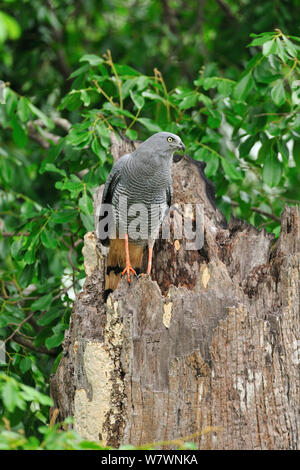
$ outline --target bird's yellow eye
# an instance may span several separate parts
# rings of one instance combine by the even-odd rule
[[[173,138],[171,137],[169,137],[167,138],[168,142],[172,142],[173,140]]]

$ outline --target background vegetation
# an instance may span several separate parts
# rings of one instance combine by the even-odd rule
[[[61,433],[49,425],[49,376],[57,367],[74,297],[80,290],[85,277],[81,252],[84,233],[93,229],[92,200],[94,188],[105,181],[112,164],[109,148],[109,132],[122,133],[132,139],[143,139],[160,130],[168,130],[180,135],[190,156],[207,162],[206,173],[216,186],[217,204],[229,219],[231,213],[278,235],[280,228],[280,215],[285,203],[294,204],[300,200],[300,31],[300,0],[273,1],[243,0],[186,1],[181,0],[99,1],[94,0],[28,1],[7,0],[0,2],[0,135],[0,270],[1,285],[0,314],[0,338],[5,342],[6,354],[0,365],[0,384],[1,448],[90,448],[93,444],[82,441],[71,431]]]

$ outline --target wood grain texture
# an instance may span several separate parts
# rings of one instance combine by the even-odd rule
[[[150,442],[167,441],[192,436],[200,449],[299,449],[299,369],[300,347],[299,336],[300,290],[299,267],[300,261],[299,212],[297,207],[285,207],[282,216],[282,230],[278,240],[264,231],[260,231],[240,220],[232,219],[227,226],[221,213],[217,210],[199,166],[186,157],[173,165],[174,199],[177,203],[200,203],[204,204],[205,242],[201,250],[185,251],[185,240],[160,240],[155,244],[152,279],[134,279],[129,287],[124,279],[105,304],[102,299],[105,274],[105,258],[93,232],[86,237],[86,252],[95,254],[84,287],[75,302],[69,329],[65,338],[63,357],[51,382],[51,392],[62,419],[70,415],[75,417],[75,428],[85,437],[103,440],[114,447],[126,443],[140,445]],[[113,141],[112,151],[115,158],[121,157],[122,148]],[[208,426],[218,427],[218,431],[201,434]]]

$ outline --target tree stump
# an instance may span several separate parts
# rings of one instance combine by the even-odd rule
[[[75,428],[82,437],[117,447],[122,444],[142,445],[148,443],[185,439],[194,441],[200,449],[295,449],[299,448],[299,332],[299,260],[299,212],[297,207],[285,207],[281,217],[282,227],[278,241],[264,230],[260,231],[242,221],[232,218],[228,225],[214,203],[213,185],[205,178],[202,164],[184,156],[173,167],[174,203],[203,203],[204,213],[205,241],[201,250],[185,250],[185,240],[158,240],[155,245],[152,280],[144,278],[134,279],[130,286],[123,279],[116,290],[104,301],[105,256],[94,232],[86,233],[84,254],[87,279],[75,303],[63,347],[63,355],[55,375],[51,381],[51,394],[62,419],[73,415]],[[132,150],[137,144],[112,136],[112,153],[115,159]],[[98,206],[101,191],[97,191],[94,202]],[[202,433],[210,427],[216,428],[213,432]],[[173,221],[177,218],[174,210]]]

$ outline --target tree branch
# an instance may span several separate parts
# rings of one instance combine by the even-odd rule
[[[71,123],[67,119],[59,117],[54,117],[56,118],[50,118],[53,120],[54,124],[60,127],[66,131],[66,132],[70,132],[69,131],[71,127]]]
[[[53,144],[57,145],[61,137],[44,129],[45,125],[42,120],[36,120],[34,121],[30,121],[27,123],[28,133],[29,137],[34,140],[45,149],[50,148],[50,142],[55,143]],[[58,126],[62,128],[67,132],[68,132],[72,124],[67,120],[63,118],[58,117],[52,119],[54,123]],[[37,126],[43,129],[42,131],[42,135],[37,128]]]
[[[18,334],[14,334],[13,341],[20,345],[25,347],[33,351],[46,354],[52,356],[56,357],[58,352],[54,349],[52,349],[48,350],[46,347],[42,346],[36,347],[33,343],[33,342],[25,338]]]
[[[12,232],[0,232],[0,235],[4,237],[22,236],[28,236],[31,234],[28,232],[20,232],[16,233]]]
[[[257,208],[253,206],[251,206],[250,209],[251,211],[267,217],[279,223],[281,223],[281,218],[273,214],[267,212],[263,210]],[[232,200],[231,205],[234,207],[239,207],[239,205],[237,202],[233,201]]]

